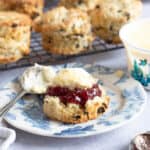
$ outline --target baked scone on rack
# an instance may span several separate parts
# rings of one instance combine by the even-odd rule
[[[72,8],[78,8],[82,10],[87,11],[94,9],[96,6],[97,8],[98,1],[100,0],[60,0],[59,5],[59,6],[63,6],[69,9]]]
[[[28,15],[33,19],[34,19],[38,16],[39,16],[43,13],[44,1],[45,0],[0,0],[0,11],[16,11],[22,13],[24,13]]]
[[[67,123],[73,123],[73,124],[85,122],[95,119],[100,116],[107,110],[109,103],[109,98],[106,94],[105,89],[104,91],[103,87],[98,84],[96,79],[92,77],[89,73],[84,70],[80,68],[66,68],[68,69],[63,69],[58,72],[54,78],[54,81],[53,86],[49,87],[47,91],[46,95],[44,99],[43,110],[45,115],[51,119],[61,121]]]
[[[44,48],[45,49],[49,52],[54,54],[71,55],[79,53],[88,49],[94,39],[91,25],[90,20],[88,16],[85,12],[78,9],[67,9],[64,7],[58,7],[49,11],[45,14],[43,15],[42,36],[42,44]]]
[[[27,16],[26,15],[14,12],[0,12],[0,64],[5,64],[16,61],[23,57],[24,55],[28,55],[30,52],[30,39],[31,19]]]
[[[97,4],[97,8],[90,11],[91,20],[94,32],[94,33],[102,39],[109,43],[120,43],[121,41],[119,37],[119,31],[122,26],[127,23],[134,20],[135,19],[141,14],[142,8],[142,4],[141,0],[99,0],[99,7]]]

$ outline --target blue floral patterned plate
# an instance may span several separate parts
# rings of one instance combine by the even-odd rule
[[[13,126],[22,130],[35,134],[44,136],[57,137],[67,138],[88,136],[102,133],[110,131],[123,125],[130,121],[139,115],[142,111],[146,102],[147,97],[145,92],[142,86],[136,81],[131,78],[122,71],[117,71],[97,65],[88,65],[78,64],[74,63],[74,64],[61,65],[53,67],[56,69],[63,67],[81,67],[85,69],[99,79],[99,83],[103,85],[106,89],[107,93],[110,97],[110,103],[109,108],[105,114],[101,117],[86,123],[78,124],[74,125],[70,124],[66,124],[59,122],[51,120],[45,117],[42,111],[42,98],[37,95],[27,95],[20,100],[7,114],[5,118],[6,121]],[[19,93],[20,87],[18,80],[16,79],[0,90],[0,94],[1,98],[0,99],[4,101],[4,100],[9,101]]]

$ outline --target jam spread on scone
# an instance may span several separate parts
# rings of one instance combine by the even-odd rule
[[[93,88],[88,88],[84,89],[76,88],[73,90],[72,90],[68,88],[58,87],[59,86],[55,87],[49,87],[47,91],[47,95],[52,96],[56,96],[60,98],[58,99],[60,99],[62,103],[66,104],[71,103],[78,104],[83,107],[84,107],[87,101],[90,100],[94,99],[94,97],[98,96],[100,97],[102,93],[100,89],[98,84],[95,84],[91,87]]]

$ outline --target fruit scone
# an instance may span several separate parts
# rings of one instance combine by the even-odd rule
[[[14,62],[18,60],[24,56],[29,54],[30,52],[30,38],[31,30],[30,32],[31,26],[31,19],[27,16],[23,14],[15,12],[2,12],[1,10],[0,15],[0,63],[6,64],[7,63]]]
[[[142,8],[142,4],[141,0],[99,0],[99,3],[96,8],[90,11],[91,20],[93,28],[94,33],[98,36],[104,40],[109,43],[120,43],[121,41],[119,37],[119,31],[122,26],[127,23],[136,19],[141,14]]]
[[[89,120],[95,119],[99,116],[103,114],[107,109],[109,104],[109,98],[106,94],[105,91],[101,85],[97,84],[97,80],[90,75],[89,73],[84,70],[80,68],[67,68],[59,71],[54,78],[52,86],[49,87],[47,91],[46,95],[44,99],[43,110],[46,116],[50,118],[51,119],[61,121],[67,123],[73,123],[73,124],[85,122]]]
[[[16,11],[22,13],[24,13],[28,15],[33,19],[34,19],[38,16],[39,16],[43,13],[44,1],[45,0],[0,0],[0,11]]]
[[[92,29],[89,16],[83,11],[82,11],[78,9],[67,9],[64,7],[57,7],[49,11],[44,15],[43,16],[42,35],[42,44],[45,49],[49,52],[54,54],[69,55],[77,54],[88,49],[92,43],[94,39],[92,31]]]

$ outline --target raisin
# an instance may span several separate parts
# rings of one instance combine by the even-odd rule
[[[99,9],[100,7],[100,5],[96,5],[96,8]]]
[[[105,111],[104,107],[99,107],[97,111],[97,113],[104,113]]]
[[[73,34],[76,36],[84,37],[84,35],[82,34]]]
[[[31,18],[34,19],[40,15],[38,12],[35,12],[33,13]]]
[[[107,108],[107,105],[104,103],[101,104],[106,108]]]
[[[107,38],[106,43],[111,44],[113,43],[113,40],[112,39],[108,39]]]
[[[109,30],[112,31],[113,31],[113,25],[110,25]]]
[[[14,28],[16,28],[18,25],[19,24],[13,23],[11,27]]]
[[[58,30],[61,32],[62,32],[66,31],[63,29]]]
[[[85,115],[88,115],[88,112],[84,112]]]
[[[81,46],[78,44],[76,44],[76,48],[79,48]]]
[[[105,28],[101,26],[96,27],[94,29],[95,31],[100,30]]]
[[[50,37],[48,40],[48,43],[51,43],[52,41],[52,39]]]
[[[118,13],[121,13],[122,11],[123,10],[118,10]]]
[[[79,115],[75,116],[72,117],[75,118],[77,120],[78,120],[82,117]]]
[[[84,35],[83,34],[79,34],[80,37],[84,37]]]
[[[80,0],[78,2],[79,5],[83,3],[83,2],[84,1]]]
[[[124,14],[126,17],[128,21],[130,18],[130,13],[126,12]]]

